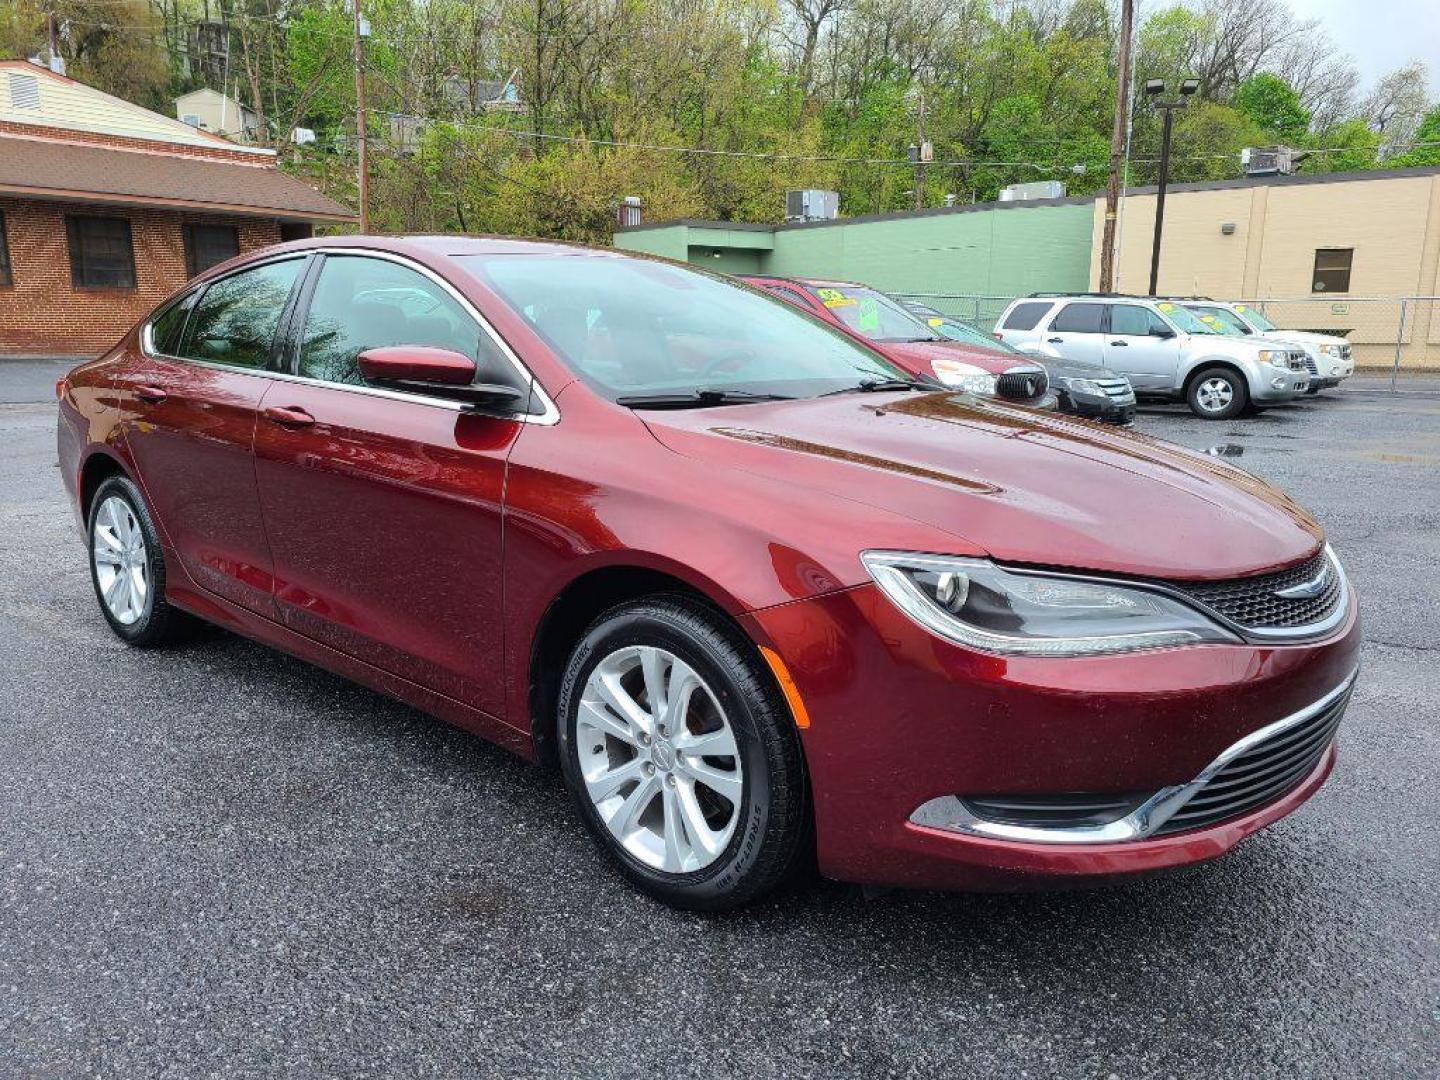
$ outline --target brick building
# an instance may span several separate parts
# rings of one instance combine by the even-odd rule
[[[240,146],[23,61],[0,61],[0,355],[95,355],[113,345],[135,321],[194,274],[229,257],[287,239],[309,235],[316,224],[354,221],[349,210],[277,169],[274,151]]]

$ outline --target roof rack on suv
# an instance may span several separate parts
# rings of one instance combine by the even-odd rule
[[[1155,299],[1142,294],[1130,294],[1114,292],[1066,291],[1057,291],[1055,292],[1036,292],[1029,294],[1029,298],[1059,298],[1082,297],[1139,299]]]
[[[1191,295],[1187,296],[1179,295],[1166,295],[1153,298],[1173,301],[1192,302],[1205,302],[1214,303],[1216,302],[1212,297],[1201,295]]]

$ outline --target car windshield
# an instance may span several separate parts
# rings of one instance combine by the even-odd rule
[[[704,392],[708,400],[720,405],[727,394],[738,400],[744,396],[810,397],[878,381],[911,379],[906,372],[789,303],[708,272],[645,259],[575,255],[502,255],[459,256],[456,260],[523,316],[576,375],[610,400]]]
[[[1181,331],[1193,334],[1223,334],[1226,332],[1202,321],[1197,315],[1177,304],[1166,300],[1156,303],[1156,309]]]
[[[942,335],[951,340],[1008,353],[1022,355],[1019,350],[997,339],[992,335],[961,321],[948,317],[929,317],[928,324]]]
[[[1260,312],[1246,305],[1236,304],[1233,306],[1235,311],[1240,313],[1242,318],[1252,326],[1257,332],[1262,333],[1273,330],[1278,329],[1277,325],[1272,322]]]
[[[1241,318],[1229,309],[1209,306],[1198,306],[1192,309],[1202,321],[1216,329],[1219,333],[1232,335],[1247,336],[1253,333],[1251,327]]]
[[[918,317],[905,310],[901,305],[875,290],[862,286],[833,284],[829,285],[805,285],[806,290],[820,300],[831,313],[849,328],[872,340],[882,342],[941,341],[941,337]]]

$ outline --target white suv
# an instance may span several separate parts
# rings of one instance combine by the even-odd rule
[[[1355,371],[1351,344],[1342,337],[1297,330],[1279,329],[1261,313],[1248,305],[1198,299],[1181,301],[1186,308],[1196,313],[1204,321],[1215,320],[1215,324],[1223,333],[1239,335],[1260,335],[1272,340],[1287,342],[1298,346],[1305,352],[1310,375],[1309,393],[1314,394],[1322,389],[1336,386]]]
[[[1074,294],[1039,294],[1011,302],[994,328],[997,338],[1039,359],[1054,358],[1107,368],[1127,376],[1139,397],[1185,400],[1198,417],[1219,420],[1232,418],[1251,406],[1260,407],[1288,402],[1308,389],[1309,374],[1301,347],[1254,336],[1227,336],[1177,303],[1148,297],[1078,293]]]

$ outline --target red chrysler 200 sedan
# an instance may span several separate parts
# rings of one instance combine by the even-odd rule
[[[106,356],[76,368],[59,386],[58,458],[87,540],[99,608],[117,635],[138,647],[173,641],[197,618],[252,636],[560,768],[585,824],[634,884],[673,905],[716,910],[755,898],[813,855],[824,875],[864,883],[971,889],[1082,883],[1211,859],[1307,800],[1332,769],[1336,728],[1357,674],[1356,599],[1319,526],[1281,492],[1230,465],[1143,437],[919,383],[832,326],[764,293],[690,267],[605,251],[494,239],[353,237],[287,244],[216,267],[158,308]]]

